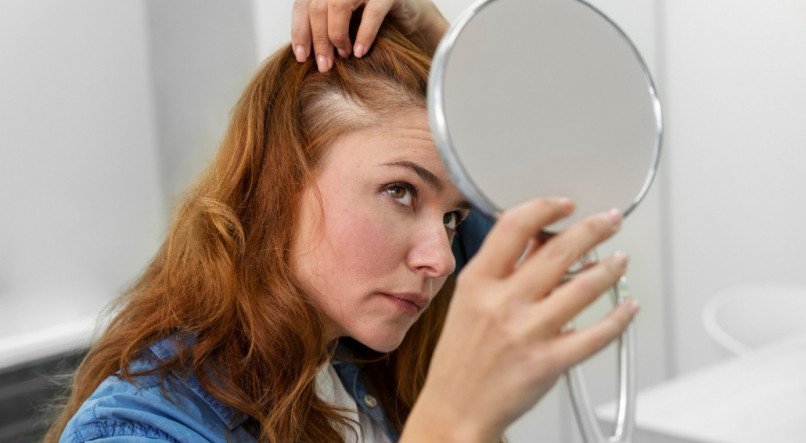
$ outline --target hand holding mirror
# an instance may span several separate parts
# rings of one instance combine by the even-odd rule
[[[547,231],[556,232],[586,216],[618,207],[626,217],[642,199],[653,181],[659,160],[662,129],[661,109],[650,74],[638,51],[619,27],[598,10],[581,0],[480,0],[467,9],[446,33],[435,54],[428,91],[429,118],[436,145],[451,177],[476,208],[491,216],[539,196],[568,196],[578,207],[574,215],[548,227]],[[567,377],[581,432],[586,442],[625,442],[631,439],[634,415],[633,325],[623,335],[619,344],[619,404],[615,434],[605,437],[599,429],[578,368],[570,370]],[[614,288],[614,302],[620,302],[619,288]]]

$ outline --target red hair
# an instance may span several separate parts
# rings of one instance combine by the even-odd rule
[[[164,375],[171,369],[196,374],[213,397],[257,420],[262,441],[341,441],[344,421],[339,412],[316,396],[315,375],[331,355],[324,340],[321,317],[295,283],[289,267],[289,252],[302,194],[331,143],[342,134],[371,124],[404,107],[424,108],[431,53],[417,35],[405,35],[389,22],[383,26],[371,51],[361,59],[338,59],[329,74],[318,74],[314,62],[297,63],[289,46],[270,57],[251,80],[234,109],[231,122],[214,161],[187,194],[175,214],[167,239],[139,279],[118,301],[119,311],[76,371],[69,399],[45,439],[56,441],[70,418],[105,378],[119,371],[126,380],[136,376],[127,369],[149,344],[175,333],[194,335],[196,344],[180,350],[177,358],[156,369]],[[376,356],[366,367],[394,424],[400,430],[422,387],[432,352],[448,307],[448,294],[439,295],[394,353]]]

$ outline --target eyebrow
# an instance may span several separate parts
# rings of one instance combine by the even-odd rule
[[[442,191],[444,188],[443,182],[433,173],[424,167],[411,161],[402,160],[382,164],[382,166],[397,167],[402,167],[413,171],[424,181],[438,191]],[[472,205],[466,200],[460,200],[455,206],[462,209],[471,209]]]

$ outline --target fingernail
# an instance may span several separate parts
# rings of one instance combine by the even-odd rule
[[[359,58],[363,57],[364,54],[365,56],[365,50],[364,45],[359,43],[355,45],[354,50],[354,55]]]
[[[297,61],[300,62],[304,62],[306,59],[305,48],[301,45],[297,45],[294,50],[295,56]]]
[[[569,214],[573,209],[574,205],[570,198],[566,197],[559,197],[557,200],[558,204],[562,207],[565,214]]]
[[[624,299],[623,304],[629,312],[634,314],[640,310],[640,303],[636,299],[629,297],[628,297]]]
[[[341,48],[337,48],[337,51],[340,57],[345,58],[347,58],[349,54],[348,54],[347,50]]]
[[[614,252],[611,257],[614,263],[621,269],[625,269],[629,258],[627,253],[619,250]]]
[[[615,230],[619,228],[623,217],[620,210],[614,208],[610,210],[606,213],[603,216],[604,221],[608,224]]]
[[[317,66],[320,72],[324,72],[328,69],[327,62],[327,58],[323,55],[318,55],[317,58]]]

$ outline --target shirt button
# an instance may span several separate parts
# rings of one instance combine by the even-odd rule
[[[365,395],[363,399],[365,404],[370,408],[373,408],[377,406],[377,402],[376,398],[371,395],[367,394],[368,395]]]

